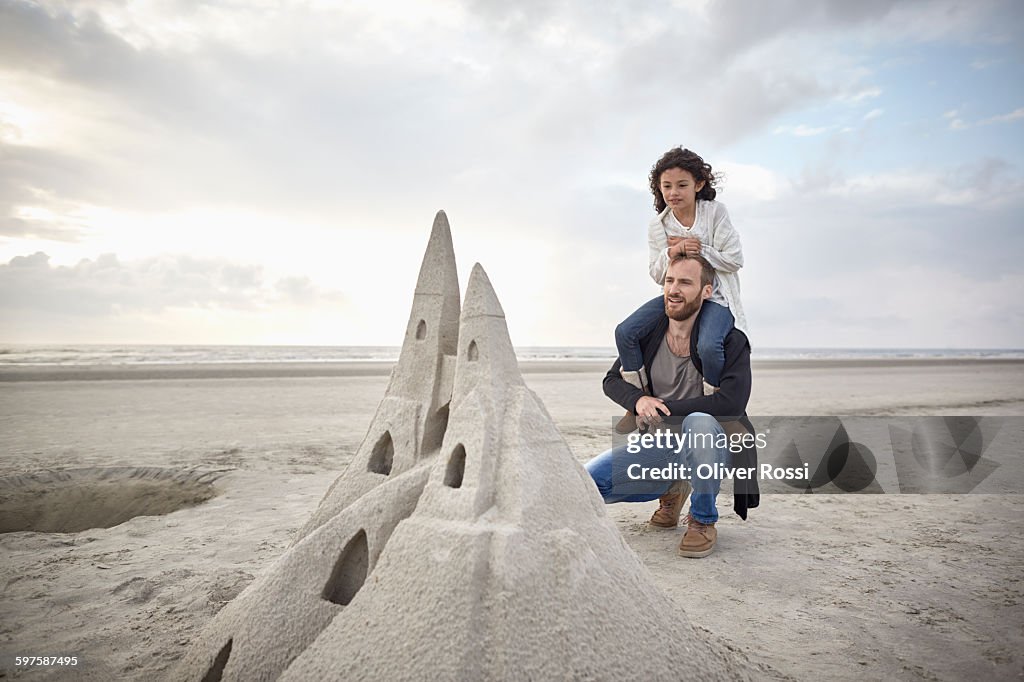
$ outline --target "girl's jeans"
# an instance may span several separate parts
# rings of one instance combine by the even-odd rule
[[[719,386],[725,362],[724,339],[734,325],[733,315],[727,307],[705,300],[699,315],[699,323],[697,351],[703,371],[704,380],[715,387]],[[643,365],[643,357],[638,342],[650,333],[665,314],[664,296],[659,296],[645,303],[615,328],[615,339],[622,371],[638,371]]]

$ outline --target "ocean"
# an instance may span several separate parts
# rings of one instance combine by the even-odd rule
[[[43,345],[8,344],[0,346],[0,367],[110,365],[262,363],[285,363],[392,362],[397,360],[400,346],[273,346],[241,345],[93,345],[89,344]],[[850,349],[820,348],[755,348],[751,357],[756,360],[995,359],[1024,359],[1024,349],[895,349],[873,348]],[[535,361],[612,361],[617,354],[612,347],[525,346],[516,348],[517,359]]]

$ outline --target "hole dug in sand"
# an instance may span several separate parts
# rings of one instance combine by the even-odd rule
[[[114,467],[110,468],[89,468],[39,472],[0,479],[0,533],[27,531],[54,533],[73,533],[94,528],[109,528],[125,522],[134,517],[162,515],[203,503],[218,494],[212,483],[224,472],[183,471],[150,467]]]

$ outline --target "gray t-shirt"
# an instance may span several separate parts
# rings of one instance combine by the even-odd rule
[[[703,378],[691,361],[689,356],[677,356],[670,350],[666,333],[651,364],[650,371],[650,380],[657,397],[665,401],[685,399],[703,396]]]

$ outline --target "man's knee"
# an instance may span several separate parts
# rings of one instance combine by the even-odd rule
[[[725,433],[717,419],[705,413],[692,413],[684,419],[682,426],[687,445],[686,452],[687,461],[690,466],[694,467],[704,464],[723,463],[727,450],[724,446],[723,440]]]
[[[684,432],[691,433],[717,434],[724,431],[716,418],[706,413],[695,412],[690,414],[683,419],[682,426]]]
[[[605,498],[611,491],[612,487],[611,470],[605,461],[606,455],[602,455],[592,459],[583,466],[594,482],[600,494]]]

